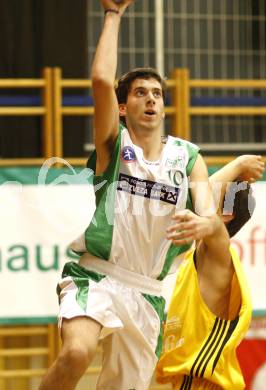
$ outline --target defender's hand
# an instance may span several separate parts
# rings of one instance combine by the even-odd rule
[[[239,169],[240,173],[239,178],[240,180],[247,181],[250,183],[252,183],[262,178],[265,167],[265,165],[263,161],[262,160],[261,156],[257,155],[241,155],[243,156],[239,156],[236,160],[236,163],[239,164]]]
[[[213,227],[210,221],[210,217],[202,217],[195,214],[189,210],[182,210],[176,214],[172,217],[174,224],[167,229],[167,239],[171,240],[174,245],[179,246],[183,244],[187,244],[195,240],[199,240],[213,233]]]

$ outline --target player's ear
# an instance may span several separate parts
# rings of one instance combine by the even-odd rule
[[[123,117],[126,116],[126,104],[122,103],[120,104],[119,105],[119,116]]]

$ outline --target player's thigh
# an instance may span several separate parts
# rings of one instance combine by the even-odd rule
[[[69,319],[64,318],[62,324],[61,334],[62,338],[62,348],[69,348],[74,347],[77,349],[86,350],[91,353],[93,353],[97,346],[100,334],[102,327],[100,323],[89,317],[84,316],[80,316]]]
[[[138,338],[132,337],[123,330],[115,333],[103,340],[103,363],[102,370],[99,377],[96,389],[101,390],[133,389],[136,390],[148,390],[157,361],[157,357],[155,353],[145,341]]]

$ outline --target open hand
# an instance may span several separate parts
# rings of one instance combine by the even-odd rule
[[[187,209],[177,212],[172,218],[174,222],[172,226],[167,229],[167,239],[171,240],[174,245],[178,246],[189,243],[195,240],[199,240],[209,235],[213,234],[214,228],[211,223],[209,217],[205,217],[199,216]]]

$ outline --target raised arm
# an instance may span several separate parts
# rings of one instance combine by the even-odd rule
[[[232,182],[238,181],[246,181],[252,183],[262,178],[265,167],[263,162],[261,156],[257,155],[241,155],[230,162],[210,176],[209,180],[211,184],[213,192],[215,198],[219,198],[219,207],[218,211],[220,212],[223,204],[226,192]]]
[[[128,6],[134,0],[125,0],[119,3],[113,0],[101,0],[105,13],[104,23],[100,38],[97,47],[93,62],[91,76],[95,111],[94,116],[94,121],[95,143],[97,155],[97,162],[96,173],[100,174],[104,172],[110,161],[110,159],[118,133],[119,121],[119,110],[114,87],[117,65],[118,36],[119,32],[121,17]]]
[[[229,249],[230,242],[228,233],[221,219],[217,216],[218,220],[210,229],[210,223],[209,218],[199,216],[189,210],[185,210],[177,213],[175,217],[175,223],[174,230],[171,228],[168,229],[168,238],[176,245],[180,245],[187,242],[187,237],[191,240],[201,237],[196,244],[196,262],[199,285],[202,297],[209,308],[217,315],[226,317],[227,313],[227,305],[230,294],[230,286],[234,270],[232,265],[231,256]]]
[[[224,318],[227,318],[228,312],[228,306],[230,298],[231,287],[231,283],[234,271],[230,250],[230,237],[222,220],[220,225],[213,234],[205,238],[198,243],[196,250],[196,260],[199,285],[202,296],[208,306],[215,314]]]
[[[191,189],[192,201],[194,208],[195,213],[201,216],[215,217],[216,211],[213,195],[209,179],[207,167],[201,155],[199,153],[198,156],[191,172],[190,177],[190,185],[189,183]]]

